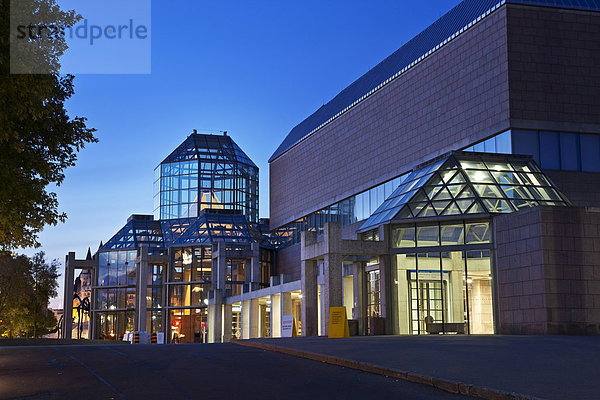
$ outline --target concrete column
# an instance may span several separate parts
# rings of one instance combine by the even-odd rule
[[[393,301],[392,288],[392,270],[390,255],[386,254],[379,256],[380,286],[381,316],[385,318],[385,334],[393,334],[393,316],[392,305]]]
[[[286,316],[293,315],[292,302],[292,296],[291,292],[283,292],[280,296],[280,323],[283,319],[283,316]],[[281,336],[281,324],[279,325],[280,331],[279,330]],[[300,323],[296,320],[296,324]]]
[[[303,260],[301,263],[301,287],[303,296],[301,305],[302,311],[302,336],[318,336],[318,330],[317,279],[318,270],[317,269],[317,262],[314,260]]]
[[[242,335],[242,339],[250,339],[250,327],[251,313],[250,300],[246,300],[241,302],[241,315]]]
[[[224,304],[223,307],[223,342],[227,342],[231,341],[232,337],[232,304]]]
[[[285,292],[281,293],[281,315],[291,315],[293,314],[292,305],[292,296],[291,292]]]
[[[62,337],[65,339],[72,339],[72,329],[73,323],[72,319],[73,313],[73,301],[74,279],[74,271],[75,253],[70,251],[66,257],[65,266],[65,276],[63,316],[63,330]]]
[[[213,334],[212,343],[218,343],[222,342],[223,332],[223,289],[214,289],[214,308],[213,319],[209,322],[209,326],[211,323],[213,327],[212,330]]]
[[[215,252],[213,245],[213,249],[211,271],[213,287],[215,289],[225,289],[226,275],[226,247],[225,242],[219,241],[216,246],[217,248]]]
[[[318,300],[317,283],[318,269],[316,260],[314,259],[314,255],[306,254],[307,247],[316,243],[317,239],[316,232],[303,231],[301,234],[301,288],[302,294],[301,313],[301,327],[303,336],[318,336]]]
[[[208,343],[214,343],[214,336],[215,338],[214,329],[214,321],[215,307],[214,305],[210,305],[209,307],[208,305]]]
[[[328,335],[328,329],[329,313],[330,307],[338,307],[343,306],[343,294],[342,287],[343,283],[342,274],[342,255],[329,253],[324,256],[324,280],[322,296],[323,310],[322,318],[323,330],[324,335]]]
[[[366,321],[366,290],[364,266],[361,262],[356,262],[353,264],[354,304],[352,314],[352,318],[358,320],[358,329],[359,335],[365,335],[367,326]]]
[[[226,279],[226,247],[225,242],[219,241],[216,246],[216,252],[213,245],[212,262],[211,268],[214,299],[214,310],[212,313],[212,318],[209,318],[209,342],[221,342],[223,337],[223,298],[225,293]]]
[[[249,331],[250,338],[259,338],[259,328],[260,330],[259,321],[259,314],[260,312],[259,307],[259,303],[258,299],[251,299],[250,302],[250,318],[249,323],[250,333]]]
[[[271,337],[281,337],[282,305],[282,300],[283,294],[275,294],[271,296],[271,316],[270,320],[271,324]]]
[[[137,304],[135,318],[135,330],[140,331],[146,331],[146,326],[147,304],[146,300],[147,292],[148,268],[148,248],[142,246],[139,251],[136,280],[136,302]]]
[[[252,257],[250,263],[251,286],[251,290],[256,290],[260,288],[259,284],[260,282],[260,247],[258,243],[252,243],[251,246],[252,253]]]

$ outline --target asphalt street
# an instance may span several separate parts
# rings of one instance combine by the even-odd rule
[[[458,399],[467,397],[451,394],[431,387],[278,353],[228,344],[183,344],[179,345],[121,345],[0,347],[0,399],[267,399],[363,399],[384,398],[409,399]]]

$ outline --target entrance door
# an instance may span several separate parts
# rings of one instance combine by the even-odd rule
[[[426,279],[416,279],[415,273],[411,273],[410,288],[411,320],[412,334],[422,334],[427,333],[426,321],[433,323],[442,323],[444,319],[446,299],[446,281]]]

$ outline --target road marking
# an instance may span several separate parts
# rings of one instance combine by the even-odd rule
[[[92,369],[84,363],[75,357],[71,355],[68,355],[63,352],[59,350],[63,355],[65,355],[71,359],[76,362],[84,368],[89,372],[101,382],[104,384],[120,398],[123,399],[127,399],[127,397],[116,388],[98,374]]]

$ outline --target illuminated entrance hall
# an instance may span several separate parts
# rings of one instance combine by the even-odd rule
[[[397,334],[437,334],[441,333],[470,334],[494,334],[494,305],[492,255],[493,249],[492,216],[541,205],[567,207],[567,200],[541,172],[531,158],[507,155],[454,152],[449,155],[421,166],[405,176],[400,185],[364,223],[358,232],[368,233],[380,224],[391,224],[392,282],[393,332]]]

